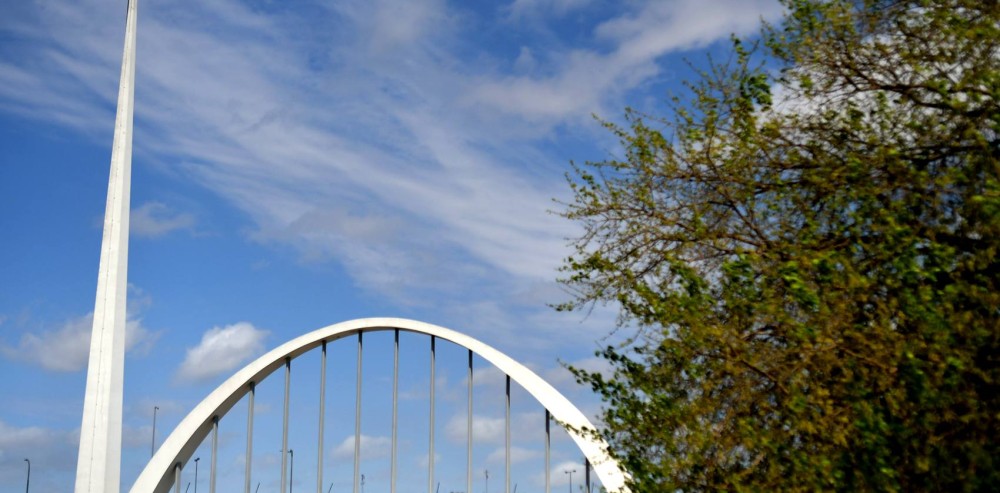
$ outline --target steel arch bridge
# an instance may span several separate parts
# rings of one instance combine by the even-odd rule
[[[285,367],[282,451],[288,450],[288,427],[290,372],[292,360],[312,350],[321,350],[321,376],[319,394],[319,444],[317,448],[317,492],[322,493],[323,440],[327,343],[356,336],[358,350],[354,453],[354,493],[358,491],[359,476],[362,361],[363,335],[370,332],[395,331],[393,398],[391,493],[396,493],[399,356],[399,335],[401,331],[431,336],[430,444],[428,489],[433,484],[434,368],[436,339],[446,340],[468,350],[468,443],[467,492],[472,490],[472,416],[473,354],[478,355],[506,375],[505,492],[510,493],[510,382],[515,381],[545,408],[546,420],[545,460],[546,464],[545,491],[549,492],[549,423],[551,418],[563,424],[606,490],[610,492],[628,492],[625,483],[626,475],[618,463],[608,456],[604,440],[580,431],[594,427],[584,414],[547,382],[523,365],[497,350],[470,336],[436,325],[401,318],[369,318],[343,322],[319,329],[286,342],[241,369],[215,389],[181,421],[156,452],[131,488],[130,493],[167,493],[172,488],[180,493],[181,470],[205,439],[211,434],[212,441],[210,493],[215,492],[219,420],[246,396],[248,404],[247,447],[244,492],[251,493],[254,399],[256,385],[279,369]],[[286,454],[282,452],[281,493],[285,492]]]

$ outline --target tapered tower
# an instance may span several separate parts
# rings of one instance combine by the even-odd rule
[[[127,271],[134,88],[137,11],[138,0],[127,0],[126,29],[105,216],[83,413],[75,488],[75,493],[118,493],[120,489],[121,444],[126,312]]]

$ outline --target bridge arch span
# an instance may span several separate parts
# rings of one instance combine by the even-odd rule
[[[552,386],[528,368],[496,349],[472,337],[450,329],[418,321],[398,318],[368,318],[342,322],[319,329],[295,338],[270,351],[244,367],[220,385],[203,400],[181,421],[156,452],[131,488],[130,493],[167,493],[172,483],[175,466],[186,463],[211,431],[215,422],[222,417],[249,392],[253,385],[261,381],[293,359],[326,343],[365,332],[399,330],[432,336],[449,341],[473,352],[502,371],[534,397],[557,421],[570,426],[569,434],[589,462],[606,489],[611,492],[625,492],[625,475],[618,463],[605,454],[606,445],[602,440],[576,432],[572,429],[594,429],[593,425],[583,413]]]

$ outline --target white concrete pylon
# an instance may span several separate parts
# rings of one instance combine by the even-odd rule
[[[126,314],[127,269],[134,88],[137,10],[138,0],[128,0],[125,38],[105,217],[83,413],[75,488],[75,493],[117,493],[120,489],[122,415]]]

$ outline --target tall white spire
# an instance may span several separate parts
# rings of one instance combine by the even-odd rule
[[[120,489],[121,447],[125,339],[128,243],[136,36],[137,0],[128,0],[125,38],[103,235],[81,432],[75,489],[75,493],[118,493]]]

